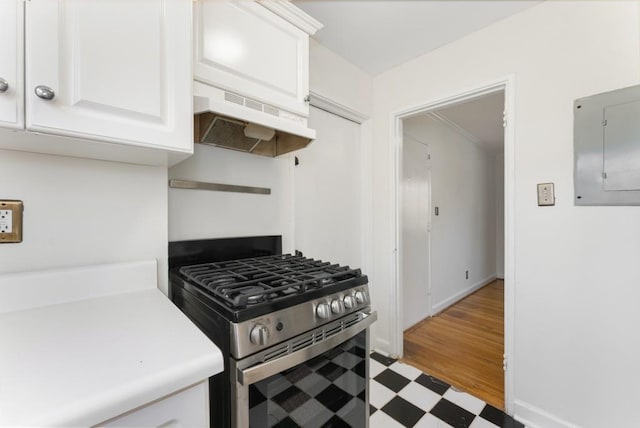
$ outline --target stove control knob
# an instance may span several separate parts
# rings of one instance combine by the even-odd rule
[[[324,319],[328,319],[331,315],[331,309],[328,303],[321,303],[319,305],[318,303],[316,310],[316,314],[319,318]]]
[[[334,314],[343,314],[345,311],[345,306],[342,300],[340,299],[336,299],[331,302],[331,309]]]
[[[269,333],[268,328],[261,324],[257,324],[250,330],[250,340],[253,344],[261,346],[266,345],[268,341]]]
[[[355,307],[356,305],[356,300],[354,296],[352,295],[346,295],[343,300],[345,308],[347,309],[351,309]]]
[[[355,294],[355,298],[357,303],[360,304],[367,304],[368,302],[368,297],[365,291],[357,291]]]

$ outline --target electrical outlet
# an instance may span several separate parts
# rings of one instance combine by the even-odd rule
[[[22,201],[10,200],[0,200],[0,243],[15,243],[22,242],[22,223],[23,205]]]
[[[538,201],[538,206],[551,206],[555,205],[555,201],[554,184],[552,183],[542,183],[537,185]]]
[[[12,222],[13,216],[13,210],[0,210],[0,233],[8,234],[13,232],[13,228]]]

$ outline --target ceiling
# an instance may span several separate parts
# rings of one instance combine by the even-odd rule
[[[493,154],[498,154],[503,152],[504,148],[504,133],[503,122],[504,100],[504,91],[495,92],[478,98],[441,109],[435,112],[438,117],[451,125],[452,124],[468,138],[482,149]]]
[[[326,47],[338,54],[363,70],[374,76],[480,29],[541,2],[532,0],[368,0],[293,0],[294,4],[324,24],[324,27],[315,34],[314,38]]]

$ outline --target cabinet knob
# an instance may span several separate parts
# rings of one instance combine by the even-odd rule
[[[54,99],[55,95],[55,93],[50,87],[43,85],[37,85],[35,89],[35,94],[40,98],[46,100],[50,100]]]
[[[309,103],[310,103],[311,99],[311,95],[309,94],[304,97],[304,102]]]
[[[3,93],[7,91],[9,87],[9,85],[7,81],[3,78],[0,77],[0,93]]]

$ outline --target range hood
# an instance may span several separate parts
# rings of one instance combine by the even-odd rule
[[[204,144],[273,157],[306,147],[316,136],[316,132],[306,126],[306,119],[249,98],[195,81],[194,86],[194,135],[196,143]]]

